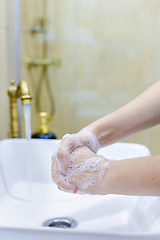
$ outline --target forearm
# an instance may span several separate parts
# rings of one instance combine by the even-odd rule
[[[96,135],[102,147],[112,144],[125,138],[140,131],[144,130],[153,126],[160,123],[160,81],[159,81],[153,85],[140,95],[136,98],[121,108],[114,112],[98,120],[87,126],[87,128],[91,129]]]
[[[105,158],[94,153],[86,147],[82,146],[74,150],[70,155],[70,161],[69,168],[64,172],[59,170],[57,161],[56,156],[53,156],[52,167],[52,177],[54,182],[62,189],[76,193],[77,191],[88,194],[97,195],[118,194],[125,195],[156,196],[160,196],[160,155],[151,156],[138,158],[122,160],[117,161],[105,159]]]
[[[156,155],[154,156],[145,157],[134,159],[130,159],[110,162],[109,166],[106,170],[105,174],[101,183],[97,187],[101,192],[98,193],[101,194],[114,194],[131,195],[135,195],[156,196],[160,196],[160,155]]]

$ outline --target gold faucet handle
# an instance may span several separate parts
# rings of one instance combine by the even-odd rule
[[[15,82],[12,78],[10,81],[10,85],[11,84],[8,89],[8,93],[9,97],[14,98],[16,98],[16,91],[17,87],[13,84],[15,84]]]
[[[11,85],[14,85],[15,84],[15,80],[13,79],[10,80]]]

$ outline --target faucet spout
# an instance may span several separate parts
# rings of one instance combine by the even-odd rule
[[[30,94],[29,88],[27,84],[24,80],[22,80],[18,83],[16,91],[16,98],[20,98],[22,102],[22,105],[27,104],[31,104],[32,98]]]
[[[19,128],[18,113],[17,102],[17,98],[20,98],[22,103],[22,105],[27,104],[31,104],[32,100],[32,98],[30,94],[29,88],[26,82],[22,80],[21,80],[16,87],[14,84],[14,80],[11,80],[11,85],[8,89],[8,94],[10,98],[10,108],[11,126],[11,138],[19,138]]]

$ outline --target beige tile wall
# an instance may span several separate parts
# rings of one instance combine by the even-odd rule
[[[5,0],[1,0],[0,7],[0,26],[1,28],[5,28],[6,26],[6,1]]]
[[[8,137],[8,132],[10,127],[9,114],[9,100],[7,94],[7,89],[9,85],[8,75],[7,68],[7,34],[6,15],[6,2],[5,0],[1,0],[0,3],[0,48],[0,93],[0,135],[0,139],[4,139]]]
[[[47,57],[50,58],[57,54],[62,57],[62,66],[58,69],[51,67],[48,68],[48,74],[52,90],[54,95],[56,108],[55,119],[50,124],[50,128],[60,139],[66,132],[71,133],[76,132],[91,122],[115,110],[131,100],[156,81],[159,80],[160,72],[159,68],[160,60],[160,49],[159,40],[160,32],[159,28],[160,22],[160,0],[129,0],[56,0],[47,0],[47,5],[48,31],[47,35],[48,47]],[[32,94],[35,100],[41,69],[40,67],[28,69],[25,60],[25,56],[37,56],[42,57],[42,34],[31,35],[29,29],[32,23],[35,23],[43,14],[43,6],[44,0],[24,0],[22,4],[22,76],[30,83]],[[158,153],[159,149],[160,135],[160,127],[158,126],[128,138],[126,141],[142,143],[146,145],[151,149],[152,153]],[[42,110],[50,111],[50,105],[44,83],[41,95],[41,106]],[[32,132],[36,131],[38,124],[38,115],[35,102],[33,99],[32,114]]]

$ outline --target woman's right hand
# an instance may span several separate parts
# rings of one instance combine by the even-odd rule
[[[57,185],[59,189],[68,192],[72,193],[76,193],[96,195],[103,195],[109,193],[106,190],[107,183],[105,180],[105,174],[109,164],[109,161],[102,156],[98,155],[94,153],[86,147],[79,147],[70,154],[70,160],[68,168],[65,172],[61,172],[58,168],[57,162],[55,157],[52,158],[52,178],[53,180]]]
[[[68,168],[69,163],[70,159],[70,154],[75,150],[80,147],[82,147],[84,146],[90,149],[92,152],[97,153],[101,146],[99,142],[97,136],[89,129],[85,128],[75,134],[68,134],[64,135],[60,144],[55,154],[56,156],[59,169],[63,172],[67,170]]]

